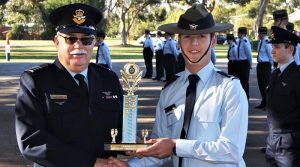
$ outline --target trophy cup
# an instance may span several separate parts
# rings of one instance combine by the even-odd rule
[[[122,143],[115,143],[115,139],[118,134],[118,129],[111,129],[111,133],[112,141],[111,143],[104,143],[104,150],[109,151],[132,151],[136,150],[140,148],[145,148],[150,145],[145,143],[148,136],[148,130],[144,129],[142,131],[142,135],[144,143],[136,143],[137,137],[137,122],[138,100],[138,95],[134,95],[134,92],[138,90],[138,85],[140,81],[142,76],[142,72],[137,64],[133,63],[127,63],[121,71],[121,77],[123,85],[123,89],[127,92],[127,95],[123,95],[123,119],[122,126],[123,124],[122,135]]]

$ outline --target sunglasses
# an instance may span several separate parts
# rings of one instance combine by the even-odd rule
[[[83,45],[91,45],[93,42],[95,38],[91,36],[90,36],[79,38],[72,36],[65,36],[61,34],[57,34],[60,36],[64,38],[66,43],[67,44],[72,45],[78,41],[79,39]]]

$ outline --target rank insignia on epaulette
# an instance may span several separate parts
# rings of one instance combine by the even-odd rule
[[[55,94],[50,94],[50,99],[55,100],[56,99],[57,100],[68,99],[67,95]]]

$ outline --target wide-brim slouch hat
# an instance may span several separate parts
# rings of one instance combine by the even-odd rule
[[[56,31],[63,33],[77,33],[92,34],[96,35],[96,25],[100,22],[103,17],[101,12],[96,8],[85,4],[79,3],[73,3],[75,4],[71,4],[59,7],[50,13],[50,22],[56,26]]]
[[[223,23],[215,23],[214,19],[211,13],[210,14],[204,6],[205,5],[199,4],[195,4],[190,8],[189,8],[185,13],[181,15],[177,23],[171,23],[162,25],[158,27],[159,30],[171,33],[178,34],[185,34],[189,35],[198,34],[203,34],[217,32],[222,32],[233,28],[233,24]]]

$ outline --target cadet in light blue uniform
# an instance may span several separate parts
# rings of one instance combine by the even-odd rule
[[[239,38],[237,51],[238,53],[238,70],[239,68],[238,74],[238,78],[239,78],[244,89],[247,95],[248,100],[249,98],[249,78],[250,70],[252,67],[252,57],[251,44],[248,38],[246,37],[247,33],[247,28],[245,27],[239,27],[238,32],[238,36]]]
[[[170,37],[174,34],[167,32],[166,32],[165,36],[166,40],[163,48],[164,60],[164,64],[166,75],[166,81],[169,81],[174,75],[176,71],[177,61],[178,50],[177,49],[177,42]]]
[[[228,74],[232,75],[236,77],[238,76],[237,73],[239,69],[238,70],[237,63],[237,58],[238,60],[237,53],[237,46],[236,41],[233,34],[227,34],[227,41],[229,45],[228,52],[227,51],[228,65]]]
[[[258,44],[257,53],[258,51],[257,62],[258,62],[257,67],[257,80],[260,92],[262,97],[262,101],[261,102],[256,108],[265,108],[266,104],[266,95],[265,90],[267,86],[269,83],[271,77],[271,73],[273,62],[273,57],[271,51],[272,51],[272,47],[267,36],[267,28],[265,27],[260,27],[258,30],[258,36],[260,40]]]
[[[143,46],[143,55],[146,68],[146,72],[144,76],[142,77],[145,78],[152,78],[153,69],[152,60],[154,52],[154,47],[152,39],[150,35],[150,32],[147,28],[145,31],[145,40]]]
[[[297,43],[296,49],[294,55],[294,59],[297,65],[300,65],[300,45],[298,44]],[[286,26],[286,29],[293,33],[295,33],[294,30],[294,24],[289,22]]]
[[[106,38],[105,32],[101,31],[99,31],[98,33],[97,31],[98,46],[96,59],[96,63],[100,64],[110,69],[112,69],[112,64],[111,60],[110,51],[108,45],[104,42],[105,36]]]
[[[164,75],[164,71],[163,54],[163,47],[164,41],[162,39],[162,33],[163,32],[159,31],[157,33],[157,41],[155,43],[154,47],[155,51],[156,65],[156,77],[153,78],[153,80],[158,80],[159,82]]]
[[[233,24],[219,23],[215,23],[211,14],[205,8],[202,4],[196,4],[186,11],[179,19],[178,23],[162,25],[158,29],[179,34],[178,42],[179,42],[186,65],[185,71],[179,73],[176,79],[166,85],[162,91],[160,97],[156,111],[156,120],[151,137],[154,139],[148,140],[154,145],[136,151],[137,155],[146,156],[142,159],[136,158],[127,161],[131,167],[155,167],[159,166],[192,167],[246,167],[243,158],[247,133],[248,117],[248,103],[246,95],[238,79],[231,77],[215,68],[211,61],[211,49],[217,44],[215,32],[227,30],[233,28]],[[114,158],[110,158],[111,162],[120,165],[125,163]],[[202,25],[210,25],[206,27]]]

